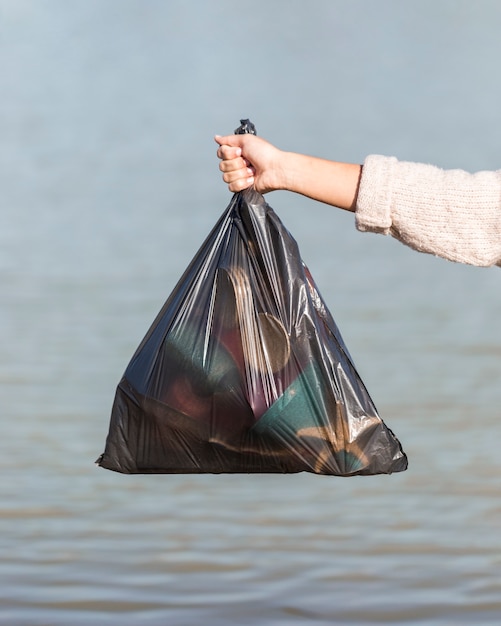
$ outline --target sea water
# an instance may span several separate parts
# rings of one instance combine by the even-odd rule
[[[242,117],[251,117],[260,134],[284,148],[357,163],[373,152],[470,170],[501,168],[498,73],[500,4],[487,1],[318,0],[314,2],[258,0],[246,6],[231,1],[89,0],[0,0],[0,406],[2,422],[0,504],[0,623],[12,626],[131,626],[397,624],[498,624],[501,620],[501,459],[499,452],[501,405],[501,297],[499,268],[477,269],[418,254],[390,238],[356,232],[352,215],[280,191],[267,199],[294,235],[382,418],[400,439],[409,457],[409,471],[391,476],[342,479],[310,475],[124,476],[97,468],[93,463],[103,450],[115,387],[134,351],[184,269],[231,198],[220,178],[212,135],[233,132]]]

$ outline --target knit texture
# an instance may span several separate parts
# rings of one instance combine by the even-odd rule
[[[473,174],[460,170],[443,170],[432,165],[399,161],[393,157],[371,155],[364,161],[356,209],[356,225],[359,230],[391,235],[417,251],[433,254],[453,261],[480,266],[501,265],[501,171],[484,171]]]

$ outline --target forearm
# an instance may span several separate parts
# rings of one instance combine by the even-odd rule
[[[350,211],[355,210],[359,184],[362,170],[362,166],[358,164],[341,163],[289,152],[283,154],[282,169],[284,173],[284,181],[283,188],[303,195],[315,200]]]

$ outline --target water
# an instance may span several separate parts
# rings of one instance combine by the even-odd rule
[[[344,479],[310,476],[120,476],[92,465],[103,449],[114,390],[129,358],[183,270],[230,198],[218,174],[212,134],[233,131],[240,117],[252,117],[260,133],[286,148],[357,162],[374,152],[471,170],[499,168],[498,72],[500,7],[497,2],[319,0],[314,3],[257,0],[248,8],[228,0],[211,2],[0,0],[0,321],[1,493],[0,526],[0,623],[12,626],[171,625],[493,624],[501,621],[501,460],[498,453],[501,367],[499,269],[475,269],[418,254],[387,238],[355,232],[352,216],[281,192],[267,198],[296,237],[382,417],[400,438],[411,461],[407,473],[386,477]]]

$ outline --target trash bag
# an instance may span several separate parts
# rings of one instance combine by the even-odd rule
[[[305,471],[320,474],[347,476],[398,472],[407,469],[407,459],[397,438],[381,420],[309,271],[302,259],[296,242],[264,198],[252,188],[234,195],[229,205],[183,275],[138,348],[117,387],[105,450],[97,462],[103,468],[124,473],[292,473]]]

